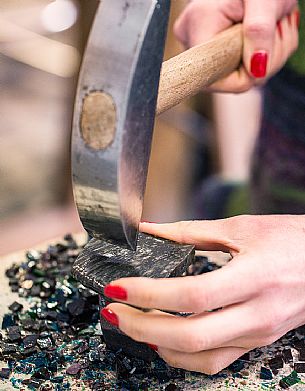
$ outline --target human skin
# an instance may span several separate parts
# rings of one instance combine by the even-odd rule
[[[263,84],[267,78],[276,73],[285,63],[289,57],[296,49],[298,45],[298,29],[299,13],[296,0],[192,0],[186,7],[176,22],[174,28],[177,38],[183,43],[186,48],[194,46],[211,39],[215,34],[228,28],[233,24],[242,22],[244,38],[243,63],[240,68],[224,79],[213,84],[208,90],[216,92],[243,92],[255,85]]]
[[[135,340],[155,345],[159,355],[172,366],[214,375],[249,350],[270,344],[291,330],[305,323],[305,216],[280,215],[260,216],[250,216],[244,215],[221,220],[207,221],[188,221],[166,224],[141,223],[141,231],[183,243],[193,244],[199,250],[218,250],[231,253],[232,260],[221,269],[202,275],[167,279],[125,278],[114,281],[105,289],[105,293],[113,298],[117,297],[118,303],[111,303],[101,313],[125,333]],[[194,313],[189,317],[179,317],[165,313],[164,310],[176,312],[180,311]],[[143,312],[126,304],[142,308],[152,309],[148,312]]]
[[[142,223],[140,228],[143,232],[194,245],[201,250],[219,250],[229,252],[233,259],[223,268],[204,275],[169,279],[126,278],[115,281],[105,288],[105,295],[119,301],[102,309],[102,315],[132,338],[152,345],[166,362],[175,367],[212,374],[216,373],[253,348],[270,344],[292,329],[305,323],[305,216],[240,216],[216,221],[194,221],[165,224]],[[243,21],[244,37],[244,62],[238,70],[210,87],[210,91],[241,92],[262,83],[281,68],[298,45],[298,13],[295,0],[192,0],[176,23],[175,32],[187,48],[207,40],[234,23]],[[260,63],[257,70],[253,69],[252,58],[258,53],[264,53],[265,69]],[[179,317],[163,312],[165,310],[176,312],[182,311],[194,313],[189,317]],[[151,309],[148,313],[129,306]]]

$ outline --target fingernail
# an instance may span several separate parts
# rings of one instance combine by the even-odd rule
[[[297,10],[295,16],[296,25],[299,30],[300,24],[300,12],[301,11]]]
[[[104,289],[104,295],[110,298],[122,300],[126,300],[127,298],[127,293],[126,289],[120,286],[112,285],[107,285]]]
[[[288,14],[287,18],[289,26],[290,24],[290,27],[292,22],[291,18],[291,14],[292,13]]]
[[[283,33],[281,21],[279,20],[277,23],[277,27],[279,34],[279,35],[282,40],[283,36]]]
[[[101,314],[105,320],[109,322],[111,324],[115,326],[117,326],[119,325],[119,321],[117,315],[111,310],[107,308],[103,308],[101,311]]]
[[[141,221],[141,223],[145,223],[152,224],[155,222],[147,221]]]
[[[158,351],[158,347],[156,345],[147,343],[148,346],[153,350],[157,352]]]
[[[267,68],[268,55],[267,52],[263,51],[259,51],[259,52],[254,53],[251,59],[251,74],[256,78],[262,78],[266,76]]]

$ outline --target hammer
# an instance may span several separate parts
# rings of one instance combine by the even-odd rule
[[[103,287],[112,280],[124,276],[170,277],[182,275],[194,257],[194,247],[180,244],[138,233],[138,228],[141,217],[155,116],[176,105],[184,99],[195,94],[205,87],[226,76],[240,65],[242,53],[242,36],[241,25],[234,26],[208,42],[190,49],[162,64],[171,0],[102,0],[98,7],[83,59],[75,102],[72,142],[72,167],[74,195],[80,218],[91,239],[73,266],[73,275],[84,284],[103,295]],[[103,332],[110,335],[107,345],[114,347],[116,340],[124,339],[104,324]],[[143,356],[143,347],[138,346],[139,356]],[[129,354],[138,349],[132,346]]]
[[[103,0],[99,5],[91,31],[83,60],[75,103],[72,146],[72,163],[74,194],[80,217],[85,228],[92,237],[112,239],[135,249],[139,222],[141,218],[143,202],[155,115],[161,113],[227,75],[239,66],[242,54],[242,36],[241,25],[236,25],[204,44],[194,47],[171,59],[162,63],[170,6],[170,0]]]

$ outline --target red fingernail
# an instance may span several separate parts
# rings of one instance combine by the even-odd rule
[[[112,285],[107,285],[104,289],[104,295],[110,298],[122,300],[126,300],[127,298],[127,293],[126,289],[120,286]]]
[[[287,17],[288,23],[291,27],[292,20],[291,19],[292,15],[290,14],[289,13]]]
[[[283,36],[283,33],[281,21],[279,20],[277,23],[277,27],[279,34],[279,35],[282,40]]]
[[[101,314],[105,320],[109,322],[111,324],[115,326],[117,326],[119,325],[119,321],[117,316],[114,312],[107,308],[103,308],[101,311]]]
[[[256,78],[262,78],[266,76],[267,68],[268,55],[267,52],[263,51],[259,51],[259,52],[254,53],[251,59],[251,74]]]
[[[298,10],[297,9],[295,17],[296,23],[297,28],[299,29],[300,25],[300,11]]]
[[[153,350],[157,352],[158,351],[158,347],[156,345],[147,343],[148,346]]]

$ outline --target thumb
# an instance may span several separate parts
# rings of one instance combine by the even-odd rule
[[[232,225],[234,221],[234,217],[227,219],[223,219],[207,221],[182,221],[174,223],[163,224],[159,224],[142,222],[140,225],[140,230],[149,234],[161,237],[181,243],[195,245],[196,249],[200,250],[221,251],[227,252],[238,251],[239,249],[237,245],[231,238]]]
[[[228,28],[233,24],[237,22],[241,22],[243,18],[243,4],[241,0],[224,0],[220,1],[212,0],[194,0],[189,2],[189,3],[176,21],[174,27],[174,32],[177,38],[183,43],[185,47],[191,47],[207,41],[212,38],[218,33]]]
[[[264,78],[267,76],[273,47],[276,29],[277,15],[277,0],[244,0],[245,5],[244,26],[244,55],[243,55],[245,67],[250,75],[255,78]]]

